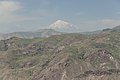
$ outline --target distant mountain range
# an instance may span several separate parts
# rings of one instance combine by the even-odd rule
[[[19,33],[15,34],[19,34],[23,36],[23,34],[28,38],[28,34],[30,38],[31,34],[33,37],[33,33],[37,33],[45,34],[41,37],[45,36],[49,38],[42,38],[27,39],[14,37],[9,39],[3,40],[0,41],[0,80],[120,80],[120,26],[110,29],[106,29],[94,32],[93,33],[95,34],[87,35],[86,35],[78,33],[70,33],[58,35],[56,35],[49,37],[48,36],[58,33],[56,31],[47,29],[48,30],[39,30],[35,32],[24,33],[23,32]]]
[[[120,25],[117,26],[112,28],[107,28],[102,30],[98,30],[89,32],[82,32],[82,34],[93,35],[94,34],[98,34],[106,32],[109,32],[120,31]]]
[[[29,31],[23,32],[15,32],[9,33],[3,34],[5,33],[0,33],[0,40],[3,40],[8,39],[12,37],[27,38],[27,39],[36,38],[44,38],[42,37],[46,38],[44,37],[49,37],[53,35],[59,35],[64,33],[65,31],[67,34],[68,31],[75,30],[71,28],[74,28],[73,24],[71,24],[65,21],[59,20],[56,21],[52,23],[53,24],[48,25],[48,29],[40,29],[35,31],[31,31],[27,32]],[[63,31],[63,32],[59,32],[59,31]]]
[[[0,35],[0,40],[3,40],[8,39],[12,37],[26,38],[30,39],[33,38],[39,38],[48,37],[52,35],[59,35],[63,33],[56,31],[52,29],[42,29],[32,32],[16,32],[4,34],[2,32]]]
[[[34,31],[19,32],[5,33],[7,34],[3,33],[0,33],[0,40],[3,40],[8,39],[12,37],[27,38],[27,39],[38,38],[42,38],[49,37],[53,35],[60,35],[66,33],[79,33],[82,31],[78,31],[78,30],[75,25],[72,24],[68,22],[62,20],[58,20],[52,23],[53,24],[48,25],[48,29],[41,29]],[[85,34],[89,35],[94,34],[98,34],[103,32],[116,31],[118,30],[119,31],[118,29],[120,29],[120,25],[118,26],[117,26],[111,29],[108,28],[108,29],[99,30],[90,32],[84,32],[81,34]],[[59,32],[59,31],[63,31],[64,32]]]

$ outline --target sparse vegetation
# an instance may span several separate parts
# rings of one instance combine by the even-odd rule
[[[76,34],[70,34],[56,35],[46,38],[25,39],[19,38],[12,38],[5,40],[0,41],[0,80],[56,80],[56,76],[58,80],[61,80],[61,76],[65,80],[69,77],[69,80],[95,80],[98,78],[101,80],[103,79],[99,77],[102,75],[105,80],[119,80],[120,76],[119,74],[120,72],[120,42],[120,38],[118,30],[117,31],[117,32],[110,30],[104,30],[104,32],[99,34],[88,35]],[[94,77],[96,78],[91,78]]]

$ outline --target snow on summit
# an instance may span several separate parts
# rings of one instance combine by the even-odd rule
[[[62,29],[72,27],[73,25],[65,21],[61,20],[57,20],[56,22],[52,23],[49,27],[49,28],[54,29]]]

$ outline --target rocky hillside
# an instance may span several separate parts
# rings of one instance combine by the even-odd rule
[[[119,80],[120,78],[120,33],[117,29],[117,31],[113,30],[107,31],[104,30],[104,31],[98,34],[90,35],[75,34],[71,34],[55,35],[47,38],[43,38],[25,39],[14,37],[9,39],[3,40],[0,41],[0,80]]]

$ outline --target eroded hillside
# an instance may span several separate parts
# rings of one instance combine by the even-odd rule
[[[24,39],[15,37],[5,40],[0,41],[0,80],[119,80],[120,76],[120,32],[118,31],[105,31],[95,35],[91,35],[73,34],[67,34],[52,36],[48,38],[46,38]]]

